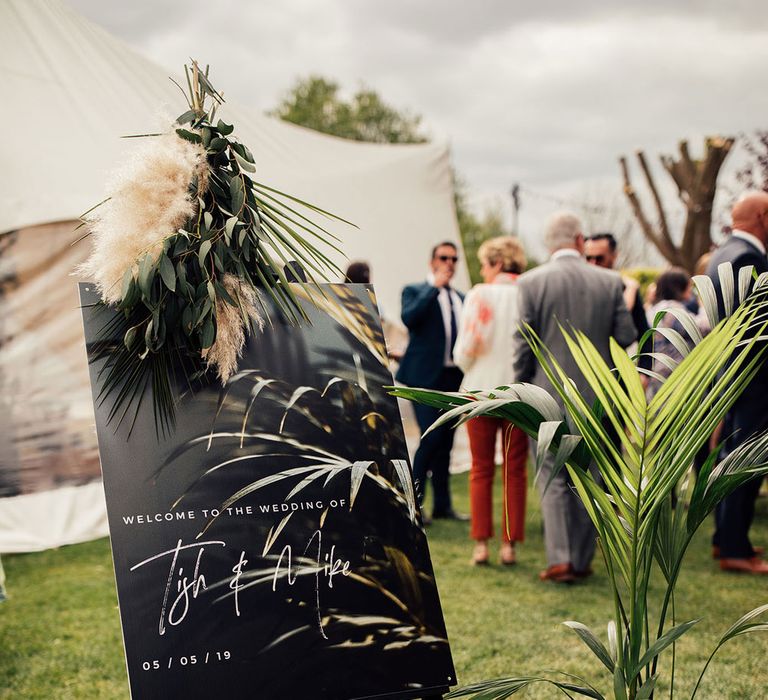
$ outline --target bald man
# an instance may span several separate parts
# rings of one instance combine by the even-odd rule
[[[749,531],[753,520],[755,503],[762,478],[757,478],[741,486],[719,504],[716,510],[716,528],[713,540],[713,555],[720,560],[721,570],[753,574],[768,574],[768,563],[761,558],[762,550],[754,547],[749,538]],[[757,273],[768,272],[766,249],[768,242],[768,192],[750,192],[741,197],[732,210],[733,229],[731,235],[713,254],[708,264],[707,275],[712,279],[718,294],[718,303],[723,314],[723,303],[717,267],[724,262],[731,262],[737,279],[739,269],[753,265]],[[755,434],[768,429],[768,412],[764,398],[768,392],[768,363],[764,363],[758,373],[744,391],[725,418],[723,434],[728,436],[720,458],[724,457]]]

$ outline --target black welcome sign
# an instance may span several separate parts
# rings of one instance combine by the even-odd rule
[[[341,700],[369,697],[437,697],[456,681],[427,544],[416,503],[397,401],[381,388],[392,383],[372,292],[362,285],[325,285],[322,293],[304,303],[312,322],[296,328],[275,318],[249,342],[238,371],[225,388],[214,384],[180,401],[175,433],[165,439],[156,436],[150,399],[145,400],[129,438],[129,425],[107,425],[108,404],[94,401],[130,687],[133,698],[209,698],[234,694],[270,700],[300,697]],[[80,287],[89,353],[111,312],[99,306],[92,285]],[[90,366],[94,398],[100,393],[99,363]]]

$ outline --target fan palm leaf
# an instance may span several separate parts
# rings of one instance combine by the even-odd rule
[[[482,414],[508,419],[538,441],[536,465],[540,467],[547,452],[555,456],[554,471],[564,468],[597,531],[614,598],[615,612],[607,648],[592,631],[576,622],[567,623],[612,673],[615,698],[651,698],[657,679],[656,669],[659,657],[698,621],[693,620],[669,626],[668,611],[685,552],[697,528],[721,499],[750,479],[768,473],[768,435],[759,435],[739,446],[718,464],[716,451],[710,455],[697,479],[691,469],[694,457],[755,376],[765,358],[768,320],[768,274],[756,278],[742,269],[737,280],[727,264],[718,270],[724,303],[719,307],[711,279],[697,278],[700,298],[714,329],[706,336],[682,313],[671,310],[684,332],[659,326],[664,314],[659,314],[650,333],[662,336],[681,357],[674,358],[655,353],[672,370],[667,378],[657,375],[662,387],[648,402],[635,364],[612,339],[610,346],[611,367],[587,336],[577,330],[561,328],[565,342],[583,378],[578,388],[530,326],[522,330],[559,403],[535,387],[513,384],[487,392],[440,392],[398,387],[394,394],[446,410],[435,425],[450,421],[465,421]],[[528,677],[481,684],[459,691],[480,698],[504,698],[541,679]],[[648,602],[650,578],[655,564],[667,582],[656,624],[651,624]],[[753,618],[766,611],[760,608],[741,625],[748,631],[766,629]]]

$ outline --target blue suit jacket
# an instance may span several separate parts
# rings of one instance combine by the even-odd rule
[[[434,387],[443,369],[446,339],[443,318],[438,299],[439,289],[425,282],[406,286],[403,290],[401,301],[401,317],[409,332],[409,343],[395,378],[403,384],[428,388]],[[460,299],[464,297],[459,293]]]
[[[768,428],[768,410],[765,403],[765,397],[768,392],[768,363],[764,362],[756,375],[733,406],[726,419],[726,434],[733,433],[733,437],[727,440],[726,453],[756,432]],[[725,262],[731,262],[735,277],[735,288],[738,289],[738,272],[742,267],[753,265],[758,274],[768,271],[768,259],[754,246],[745,240],[731,236],[712,254],[707,269],[707,275],[711,278],[716,289],[721,317],[723,313],[722,291],[716,267]]]

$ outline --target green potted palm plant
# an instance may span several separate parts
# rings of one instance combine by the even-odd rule
[[[578,621],[565,622],[584,642],[604,666],[613,692],[606,696],[586,679],[560,673],[491,680],[455,690],[449,697],[473,696],[485,700],[501,700],[534,683],[550,683],[566,696],[634,700],[652,699],[661,671],[659,661],[699,620],[674,620],[675,589],[688,545],[697,529],[720,500],[743,482],[768,472],[768,435],[755,436],[721,461],[717,461],[718,449],[713,450],[697,477],[692,468],[694,457],[753,377],[764,357],[768,309],[768,275],[755,280],[743,270],[736,282],[729,266],[720,270],[726,313],[719,319],[715,289],[708,277],[696,277],[697,289],[713,330],[704,338],[690,318],[673,310],[685,332],[659,327],[660,315],[649,333],[663,333],[684,359],[655,355],[672,370],[652,400],[647,401],[635,362],[615,343],[611,346],[614,367],[608,367],[585,334],[562,328],[568,347],[597,400],[591,406],[530,328],[523,331],[565,408],[543,389],[527,384],[513,384],[485,392],[441,392],[411,388],[396,388],[396,395],[446,410],[437,423],[490,415],[510,420],[537,441],[537,465],[548,451],[555,455],[556,469],[566,469],[595,527],[612,594],[612,614],[605,639]],[[758,619],[768,608],[765,604],[744,615],[720,638],[689,696],[695,698],[702,677],[716,651],[731,638],[768,627]],[[663,579],[661,598],[656,601],[649,584],[655,569]],[[674,696],[674,652],[666,685]]]

